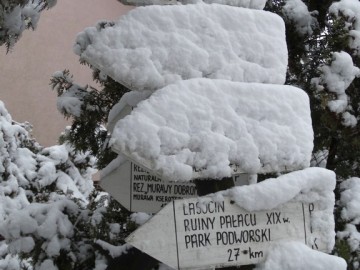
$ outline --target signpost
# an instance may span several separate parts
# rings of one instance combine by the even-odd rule
[[[318,206],[312,203],[290,202],[281,206],[281,208],[265,211],[249,212],[241,208],[225,197],[224,201],[213,201],[208,197],[207,203],[203,202],[196,198],[171,202],[151,219],[128,237],[126,241],[133,246],[175,269],[197,269],[215,267],[235,266],[259,263],[265,259],[268,250],[273,242],[284,239],[299,241],[318,250],[326,250],[326,239],[322,240],[318,234],[311,227],[311,216],[318,211]]]
[[[143,167],[133,162],[126,161],[106,176],[101,178],[100,186],[109,193],[123,206],[130,211],[135,212],[157,213],[160,209],[173,200],[178,199],[192,198],[197,196],[196,184],[189,182],[178,182],[162,181],[159,177],[152,175]],[[233,176],[234,183],[238,186],[247,184],[248,178],[247,174]]]
[[[125,161],[116,169],[106,176],[101,178],[100,186],[109,193],[123,206],[130,211],[135,212],[155,213],[168,203],[176,199],[190,198],[197,196],[196,187],[194,183],[188,182],[166,182],[155,176],[150,174],[141,166],[129,161]]]

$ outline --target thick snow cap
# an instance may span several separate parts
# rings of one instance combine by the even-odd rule
[[[312,167],[282,175],[277,178],[270,178],[255,185],[242,186],[219,192],[213,195],[215,200],[221,200],[223,196],[228,196],[239,206],[249,211],[253,211],[268,210],[276,208],[281,208],[283,204],[291,202],[314,203],[318,209],[311,217],[311,223],[312,231],[318,235],[318,244],[321,244],[326,252],[331,252],[335,243],[335,225],[333,212],[335,201],[334,191],[336,183],[336,176],[334,172],[323,168],[318,168]],[[307,243],[312,243],[315,239],[309,234]],[[276,258],[268,258],[271,265],[271,260]],[[281,268],[278,269],[290,269],[285,267]]]
[[[133,5],[137,6],[146,5],[159,5],[184,4],[192,4],[204,2],[210,4],[216,3],[218,4],[222,4],[240,7],[256,9],[261,9],[265,8],[266,0],[118,0],[122,3],[128,5]]]
[[[300,89],[291,86],[266,84],[233,82],[222,80],[198,79],[178,82],[155,92],[147,99],[140,102],[128,116],[117,122],[113,132],[111,142],[113,150],[124,154],[165,179],[176,180],[191,180],[194,176],[193,168],[197,171],[201,171],[201,177],[220,178],[231,176],[230,164],[239,166],[241,171],[248,173],[259,173],[287,171],[308,167],[313,146],[313,137],[308,96]]]
[[[194,5],[147,6],[134,9],[113,25],[109,24],[105,27],[91,27],[78,34],[74,50],[81,58],[115,80],[133,90],[150,90],[154,91],[176,81],[194,78],[201,78],[224,79],[233,81],[284,84],[287,66],[287,49],[284,22],[278,15],[261,10],[254,10],[223,5],[211,4],[198,4]]]

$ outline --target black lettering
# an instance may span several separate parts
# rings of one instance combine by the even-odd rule
[[[280,217],[281,213],[282,212],[275,212],[276,219],[276,223],[275,224],[281,223]]]
[[[281,219],[280,218],[281,212],[272,212],[269,214],[270,213],[266,213],[268,219],[267,222],[266,226],[267,225],[271,225],[281,223]]]
[[[256,252],[257,251],[252,251],[250,247],[249,248],[249,257],[250,259],[254,259],[263,257],[263,253],[262,251]]]
[[[250,243],[251,242],[256,242],[255,238],[254,237],[254,233],[255,235],[254,230],[249,230]]]
[[[221,232],[216,232],[216,242],[218,246],[220,241],[221,239],[222,241],[222,237]]]
[[[214,213],[215,209],[215,203],[212,201],[210,201],[208,205],[209,210],[208,208],[209,213]],[[214,206],[214,207],[212,210],[210,206],[211,202]]]
[[[225,223],[225,217],[224,216],[220,216],[220,228],[223,228],[223,226]]]
[[[311,214],[314,210],[314,204],[312,203],[309,204],[309,208],[310,216]]]
[[[314,204],[312,203],[309,204],[309,208],[310,218],[311,218],[312,213],[314,210]],[[310,232],[313,233],[313,229],[311,225],[310,226]]]
[[[190,242],[190,236],[189,235],[185,235],[185,241],[186,249],[188,249],[188,245]]]
[[[227,253],[228,252],[229,253],[228,262],[232,262],[233,261],[232,256],[232,249],[228,249]]]
[[[318,247],[316,243],[317,239],[316,237],[314,240],[314,244],[312,245],[312,249],[313,249],[317,248],[315,249],[318,250]],[[315,248],[314,247],[315,245]]]
[[[229,262],[236,261],[237,261],[240,254],[240,250],[239,248],[235,248],[233,249],[228,249],[227,251],[229,254],[228,260]],[[234,252],[234,256],[233,254]]]
[[[189,210],[190,214],[195,214],[195,207],[194,203],[189,203]]]
[[[283,218],[283,223],[290,223],[290,222],[289,218]]]
[[[241,234],[242,241],[240,242],[247,243],[249,240],[249,231],[245,230],[246,231],[242,231]]]
[[[198,247],[197,235],[196,234],[192,234],[194,235],[191,235],[191,243],[192,247]]]
[[[185,245],[187,249],[190,248],[194,248],[203,247],[211,245],[210,238],[210,233],[205,233],[203,234],[199,234],[185,235]]]
[[[153,201],[154,198],[153,195],[139,194],[133,194],[133,200],[140,200]]]
[[[209,237],[210,237],[210,233],[206,233],[205,236],[205,246],[210,245],[211,245]]]
[[[199,202],[197,202],[196,205],[197,211],[196,212],[197,214],[201,214],[202,210]]]
[[[183,211],[184,215],[189,215],[189,214],[186,210],[185,204],[183,204]]]
[[[270,230],[269,228],[267,229],[261,229],[261,242],[268,242],[271,241],[270,238]],[[265,241],[264,240],[265,238]]]
[[[216,203],[218,208],[217,207],[217,212],[224,212],[225,210],[225,205],[223,200],[222,202],[218,203],[220,202]]]
[[[260,242],[260,238],[261,240],[260,235],[260,229],[256,229],[254,233],[255,233],[255,239],[254,237],[255,241],[256,242]]]
[[[272,224],[272,219],[271,221],[273,214],[274,213],[270,213],[270,216],[269,213],[266,213],[268,219],[266,225],[271,224]]]

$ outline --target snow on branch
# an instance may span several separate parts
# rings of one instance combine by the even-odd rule
[[[153,93],[149,98],[139,103],[130,115],[117,122],[113,132],[111,143],[114,151],[123,153],[127,156],[163,177],[175,180],[190,180],[193,176],[193,168],[202,173],[202,177],[219,178],[230,176],[231,171],[230,164],[238,165],[242,171],[249,173],[259,173],[274,172],[304,168],[309,166],[313,144],[313,133],[310,116],[309,99],[305,92],[295,87],[266,84],[232,82],[223,80],[199,79],[193,79],[170,85]]]
[[[136,8],[121,18],[115,24],[101,25],[97,27],[91,27],[78,34],[74,48],[74,52],[79,55],[81,60],[90,64],[115,80],[133,90],[156,90],[177,81],[194,78],[201,78],[224,79],[233,81],[281,84],[285,82],[287,63],[287,49],[284,22],[278,15],[268,12],[215,4],[199,4],[195,5],[149,6]]]
[[[346,19],[345,30],[349,30],[349,36],[352,38],[349,38],[349,44],[350,48],[354,50],[354,54],[358,56],[360,55],[360,2],[356,0],[342,0],[337,2],[333,2],[329,9],[329,12],[334,15],[338,18],[344,17],[345,21]]]
[[[56,5],[57,0],[12,0],[8,1],[1,1],[0,8],[0,46],[6,44],[9,51],[11,48],[21,36],[23,31],[30,28],[34,30],[37,26],[40,17],[40,13],[46,8],[50,8]]]

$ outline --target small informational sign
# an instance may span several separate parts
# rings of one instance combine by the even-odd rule
[[[161,177],[155,169],[151,169],[155,167],[153,163],[147,160],[143,159],[141,161],[141,166],[148,172],[153,175],[156,175],[157,177]],[[235,176],[242,175],[244,176],[241,177],[246,177],[245,175],[250,176],[241,170],[239,165],[234,164],[230,164],[229,166],[231,171],[230,170],[231,176],[236,183]],[[192,180],[199,179],[208,179],[207,175],[203,173],[206,169],[207,168],[203,168],[199,169],[193,168],[191,181]],[[121,151],[113,147],[113,151],[117,153],[121,154],[131,162],[134,163],[138,164],[138,161],[134,160],[131,153],[127,151]],[[174,181],[177,179],[164,179],[162,180],[170,181]],[[237,178],[240,182],[244,180],[244,179]],[[241,184],[235,184],[238,185],[243,185]]]
[[[152,175],[143,167],[135,163],[129,161],[125,161],[116,169],[101,179],[100,185],[104,190],[110,194],[123,206],[130,211],[135,212],[157,213],[163,206],[176,199],[180,199],[196,197],[197,193],[195,184],[190,182],[176,182],[162,181],[159,177]]]
[[[326,245],[311,228],[311,217],[317,211],[318,206],[312,203],[290,202],[281,206],[281,208],[265,211],[249,212],[241,208],[227,198],[223,201],[214,201],[210,199],[206,202],[202,202],[195,198],[186,200],[174,201],[169,204],[151,219],[128,237],[126,241],[133,246],[175,269],[185,269],[221,267],[259,263],[265,259],[268,249],[274,241],[285,240],[292,240],[299,241],[319,250],[326,250]]]

